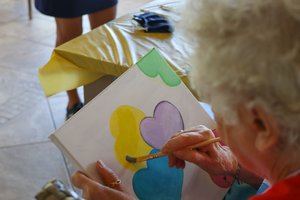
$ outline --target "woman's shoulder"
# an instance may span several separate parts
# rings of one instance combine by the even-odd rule
[[[253,200],[271,200],[269,199],[275,200],[279,200],[286,199],[293,200],[300,199],[300,174],[296,175],[298,176],[293,176],[278,182],[272,186],[267,190],[263,193],[259,195],[252,198],[250,199]]]

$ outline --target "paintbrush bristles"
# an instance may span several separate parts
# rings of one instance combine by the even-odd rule
[[[126,155],[126,160],[131,163],[141,162],[152,159],[164,156],[166,155],[160,152],[157,153],[148,155],[139,157],[133,157]]]
[[[136,163],[136,159],[137,158],[133,157],[126,155],[126,160],[131,163]]]
[[[158,153],[139,157],[133,157],[126,155],[126,160],[131,163],[142,162],[148,160],[153,159],[164,156],[166,155],[158,151]],[[197,144],[189,146],[187,148],[192,150],[195,149],[208,145],[212,143],[219,142],[221,141],[220,137],[216,137],[208,140],[203,141]]]

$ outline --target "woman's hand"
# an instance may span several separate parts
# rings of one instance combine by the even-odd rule
[[[86,200],[116,200],[114,199],[123,200],[132,200],[136,198],[130,196],[128,193],[124,192],[123,188],[122,187],[121,182],[117,177],[117,176],[112,170],[105,166],[105,164],[101,161],[97,161],[96,166],[96,168],[103,182],[103,184],[101,184],[88,177],[87,175],[82,172],[78,171],[72,175],[72,182],[74,186],[79,188],[83,190],[83,198]]]
[[[211,175],[229,175],[234,176],[235,173],[238,166],[238,162],[228,147],[224,146],[217,142],[194,150],[188,149],[187,147],[198,143],[215,137],[211,130],[204,126],[198,126],[192,130],[183,131],[179,133],[170,139],[164,146],[161,150],[162,153],[168,154],[170,167],[176,166],[178,168],[185,168],[185,161],[191,162],[197,165]]]

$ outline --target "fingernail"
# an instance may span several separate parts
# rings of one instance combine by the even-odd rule
[[[102,168],[106,167],[105,166],[104,162],[100,160],[98,160],[97,163],[98,166]]]

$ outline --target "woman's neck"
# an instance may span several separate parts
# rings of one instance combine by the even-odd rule
[[[296,171],[300,170],[300,161],[299,157],[300,153],[298,153],[295,151],[296,152],[289,153],[289,155],[286,154],[285,156],[283,155],[278,159],[274,160],[273,164],[272,164],[270,172],[268,176],[268,180],[273,184],[277,182],[286,178],[291,175],[296,175],[300,173],[296,173]],[[292,174],[295,173],[297,174]]]

